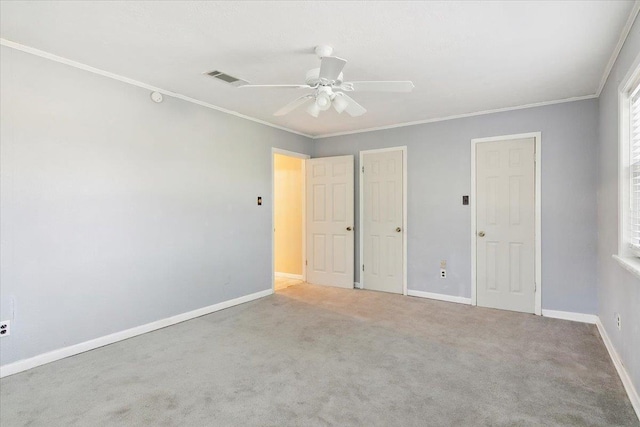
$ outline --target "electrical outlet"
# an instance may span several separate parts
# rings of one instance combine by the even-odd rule
[[[0,322],[0,337],[3,337],[11,335],[10,334],[10,322],[11,321],[8,320]]]
[[[616,313],[615,317],[616,321],[616,323],[618,330],[621,330],[621,319],[620,314]]]
[[[445,279],[446,277],[446,271],[445,269],[441,269],[440,272],[440,278]]]

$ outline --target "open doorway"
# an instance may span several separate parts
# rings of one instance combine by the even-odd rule
[[[305,160],[309,156],[277,149],[273,149],[273,251],[274,291],[278,291],[304,282],[305,277]]]

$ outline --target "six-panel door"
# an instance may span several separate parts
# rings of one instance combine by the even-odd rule
[[[404,236],[403,223],[403,156],[401,150],[367,153],[363,155],[363,178],[363,261],[364,271],[362,271],[364,289],[398,293],[403,293],[403,240]]]
[[[535,165],[534,138],[477,143],[476,150],[476,279],[477,305],[482,306],[531,313],[535,311]]]
[[[349,288],[353,288],[354,280],[354,156],[341,156],[337,157],[306,159],[306,178],[307,196],[306,205],[307,227],[307,281],[311,283]]]

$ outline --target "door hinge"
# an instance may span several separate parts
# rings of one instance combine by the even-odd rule
[[[308,265],[308,260],[305,260],[305,265]]]
[[[363,273],[365,271],[365,267],[363,263],[362,268]]]
[[[364,166],[362,166],[361,171],[362,169],[362,173],[364,173]]]

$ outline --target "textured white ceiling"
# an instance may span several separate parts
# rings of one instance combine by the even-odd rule
[[[287,128],[312,135],[351,131],[595,94],[634,3],[629,1],[381,2],[172,2],[166,1],[86,2],[5,2],[0,3],[0,34],[3,38],[181,94]],[[334,46],[334,54],[349,60],[344,70],[345,80],[412,80],[417,88],[410,94],[354,93],[352,97],[368,109],[368,114],[355,118],[329,111],[314,119],[301,109],[283,117],[273,117],[272,112],[305,92],[298,90],[236,89],[201,74],[216,69],[258,84],[303,83],[306,71],[319,65],[312,48],[320,43]]]

